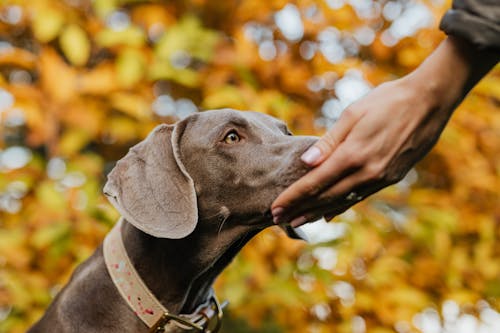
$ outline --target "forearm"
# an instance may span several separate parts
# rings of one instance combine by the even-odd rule
[[[405,79],[410,85],[412,89],[419,89],[422,93],[422,103],[428,103],[429,110],[434,110],[439,109],[443,111],[451,113],[455,108],[463,99],[476,83],[492,69],[499,60],[499,52],[479,50],[466,41],[449,35],[440,45],[414,72],[408,75]]]

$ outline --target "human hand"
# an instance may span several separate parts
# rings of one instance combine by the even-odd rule
[[[430,150],[439,137],[455,108],[473,87],[499,60],[498,52],[476,49],[466,41],[450,36],[413,72],[400,79],[380,85],[364,97],[347,108],[338,121],[319,141],[302,156],[302,160],[313,169],[278,196],[271,207],[275,224],[289,223],[294,227],[313,221],[323,216],[330,218],[346,210],[357,202],[381,189],[402,179],[409,169]]]
[[[344,211],[357,202],[381,189],[402,179],[409,169],[429,151],[438,139],[454,109],[470,90],[498,61],[498,54],[475,50],[465,41],[449,36],[432,55],[414,72],[398,80],[382,84],[364,97],[347,108],[338,121],[321,139],[302,156],[302,160],[313,169],[278,196],[271,207],[275,223],[288,223],[296,227],[324,216],[328,219]]]
[[[315,168],[283,192],[273,203],[272,208],[276,223],[290,222],[293,227],[315,220],[325,215],[329,217],[339,214],[363,198],[381,189],[402,179],[411,167],[428,152],[438,138],[449,117],[449,112],[435,112],[433,104],[429,100],[425,101],[420,93],[409,79],[401,79],[381,85],[345,110],[338,121],[319,141],[302,156],[303,162]]]

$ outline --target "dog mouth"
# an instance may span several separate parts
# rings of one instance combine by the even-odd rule
[[[274,225],[273,221],[273,217],[270,208],[268,208],[265,212],[261,213],[253,214],[252,216],[248,216],[245,218],[237,218],[240,220],[245,220],[246,222],[245,224],[253,230],[255,230],[259,231]]]
[[[307,240],[307,238],[303,232],[294,228],[289,224],[280,224],[276,225],[273,221],[273,217],[270,208],[262,215],[258,223],[251,224],[252,230],[250,232],[255,232],[253,235],[269,227],[274,226],[278,226],[286,233],[288,237],[293,238],[291,239]]]

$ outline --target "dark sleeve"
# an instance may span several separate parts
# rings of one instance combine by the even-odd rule
[[[475,45],[480,49],[500,50],[500,0],[454,0],[452,8],[446,12],[440,24],[440,29],[447,34],[463,38]]]

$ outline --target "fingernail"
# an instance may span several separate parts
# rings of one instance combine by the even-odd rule
[[[284,209],[285,208],[277,206],[279,207],[276,207],[271,211],[273,216],[278,216],[282,215],[282,214],[284,210]]]
[[[307,220],[305,216],[301,216],[294,219],[290,222],[290,225],[294,228],[299,226],[307,222]]]
[[[273,216],[273,221],[275,224],[279,224],[281,221],[282,214],[284,210],[284,208],[280,207],[275,207],[271,212]]]
[[[321,156],[321,152],[320,149],[314,146],[312,147],[310,147],[306,152],[302,154],[301,159],[301,160],[307,164],[312,164],[316,162],[320,157]]]

